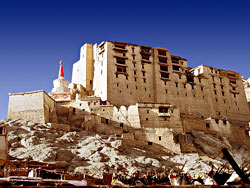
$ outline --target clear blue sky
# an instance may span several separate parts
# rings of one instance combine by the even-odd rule
[[[52,81],[57,78],[60,60],[64,61],[65,78],[71,81],[72,64],[79,59],[79,48],[85,43],[99,43],[106,40],[119,41],[169,49],[172,54],[181,56],[188,59],[189,66],[194,67],[201,64],[209,65],[217,68],[234,70],[240,73],[246,78],[250,77],[250,1],[237,0],[233,1],[227,0],[167,0],[159,1],[155,0],[113,1],[55,0],[46,1],[42,0],[16,0],[0,0],[0,85],[0,119],[4,119],[7,115],[8,101],[8,93],[42,90],[49,92],[53,88]]]

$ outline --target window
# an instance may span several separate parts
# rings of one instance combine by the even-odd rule
[[[148,142],[148,145],[152,145],[152,142]]]
[[[236,80],[229,80],[229,83],[232,84],[236,84]]]
[[[145,91],[148,89],[144,88]]]
[[[221,83],[222,83],[222,79],[223,80],[221,77],[219,78]]]
[[[183,84],[184,88],[186,88],[186,84]]]
[[[136,71],[134,71],[134,75],[136,75]]]
[[[142,71],[143,76],[145,76],[145,71]]]
[[[165,56],[166,56],[166,51],[160,50],[158,50],[158,55]]]
[[[147,114],[149,114],[149,110],[147,110]]]
[[[146,83],[146,79],[145,78],[143,79],[144,83]]]
[[[181,79],[181,75],[179,75],[179,79]]]
[[[134,81],[136,81],[136,78],[134,78]]]
[[[0,135],[4,134],[3,127],[0,127]]]
[[[201,91],[205,90],[203,89],[205,88],[201,87]]]
[[[119,83],[117,83],[118,88],[119,87]]]
[[[75,114],[76,110],[77,109],[73,108],[73,116]]]
[[[124,124],[122,123],[120,123],[120,128],[123,128]]]
[[[115,48],[118,48],[125,49],[125,46],[124,45],[116,44],[115,43]]]
[[[181,67],[173,65],[173,67],[172,65],[173,71],[179,71],[179,68]]]
[[[220,123],[219,122],[219,120],[217,119],[215,119],[216,124]]]
[[[119,64],[125,65],[125,59],[117,58],[116,59],[116,63]]]
[[[187,82],[189,82],[193,83],[194,82],[194,78],[189,76],[187,78]]]
[[[142,63],[142,69],[144,69],[144,65]]]
[[[166,95],[168,92],[167,88],[165,91]]]
[[[126,73],[126,67],[121,66],[117,66],[117,73]]]
[[[227,123],[227,121],[225,120],[223,120],[223,124],[226,125]]]
[[[137,64],[133,63],[133,66],[136,67],[136,65]]]
[[[199,83],[201,83],[201,78],[197,78],[199,79]]]
[[[224,92],[222,92],[222,96],[225,96]]]
[[[159,107],[159,113],[168,113],[168,109],[170,108],[166,107]]]
[[[142,61],[143,60],[149,61],[149,56],[147,56],[143,55],[142,57]]]
[[[159,141],[161,141],[161,136],[159,136]]]
[[[167,64],[167,59],[165,58],[159,58],[159,62],[162,63]]]
[[[168,67],[166,66],[160,66],[160,71],[164,71],[168,72]]]
[[[175,81],[176,87],[178,87],[178,83],[176,82]]]
[[[224,86],[222,84],[221,87],[222,91],[224,88]]]
[[[170,78],[169,77],[169,73],[161,72],[161,78],[166,79]],[[164,82],[165,84],[166,86],[166,81]]]
[[[192,85],[192,90],[194,90],[194,85]]]
[[[208,123],[206,123],[206,128],[210,128],[210,124]]]
[[[132,53],[136,52],[134,51],[135,49],[133,46],[132,49]]]
[[[217,91],[215,90],[214,89],[214,94],[217,95]]]
[[[212,76],[212,80],[214,81],[214,76]]]
[[[146,121],[148,121],[148,118],[146,118]]]

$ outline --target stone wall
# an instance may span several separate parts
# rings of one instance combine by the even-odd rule
[[[23,119],[27,121],[31,121],[41,123],[45,123],[44,112],[44,92],[42,91],[38,91],[34,92],[30,92],[15,94],[9,94],[9,103],[8,114],[8,118],[17,119]]]

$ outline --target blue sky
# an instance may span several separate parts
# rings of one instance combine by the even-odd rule
[[[227,0],[186,0],[142,1],[138,0],[130,1],[98,1],[70,0],[66,1],[60,0],[34,0],[30,1],[26,0],[0,0],[0,79],[1,83],[0,96],[0,119],[4,119],[7,115],[8,101],[8,93],[42,90],[49,92],[53,88],[52,81],[57,78],[60,59],[64,62],[65,78],[71,81],[72,64],[79,59],[79,48],[85,43],[99,43],[106,40],[119,41],[156,47],[168,48],[172,54],[181,56],[188,59],[188,66],[193,67],[203,64],[227,70],[234,70],[240,73],[246,78],[250,77],[250,2],[242,0],[231,1]]]

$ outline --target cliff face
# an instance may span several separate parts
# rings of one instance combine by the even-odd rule
[[[9,120],[0,121],[0,124],[5,124],[8,130],[9,148],[9,155],[15,157],[22,159],[31,159],[37,161],[56,163],[62,168],[69,171],[80,172],[96,177],[101,177],[103,172],[107,171],[111,172],[125,170],[131,173],[137,170],[170,169],[178,168],[187,161],[183,170],[193,176],[199,173],[208,172],[211,168],[208,163],[212,162],[217,168],[226,162],[216,156],[222,156],[220,151],[222,147],[227,147],[233,153],[235,158],[240,165],[250,159],[250,150],[242,146],[233,146],[224,138],[218,138],[213,135],[204,134],[203,132],[197,132],[193,135],[188,136],[189,141],[193,143],[198,153],[174,155],[165,151],[160,151],[149,148],[127,144],[128,141],[115,135],[101,135],[85,131],[80,128],[72,126],[70,131],[51,128],[51,124],[40,124],[18,120]]]

